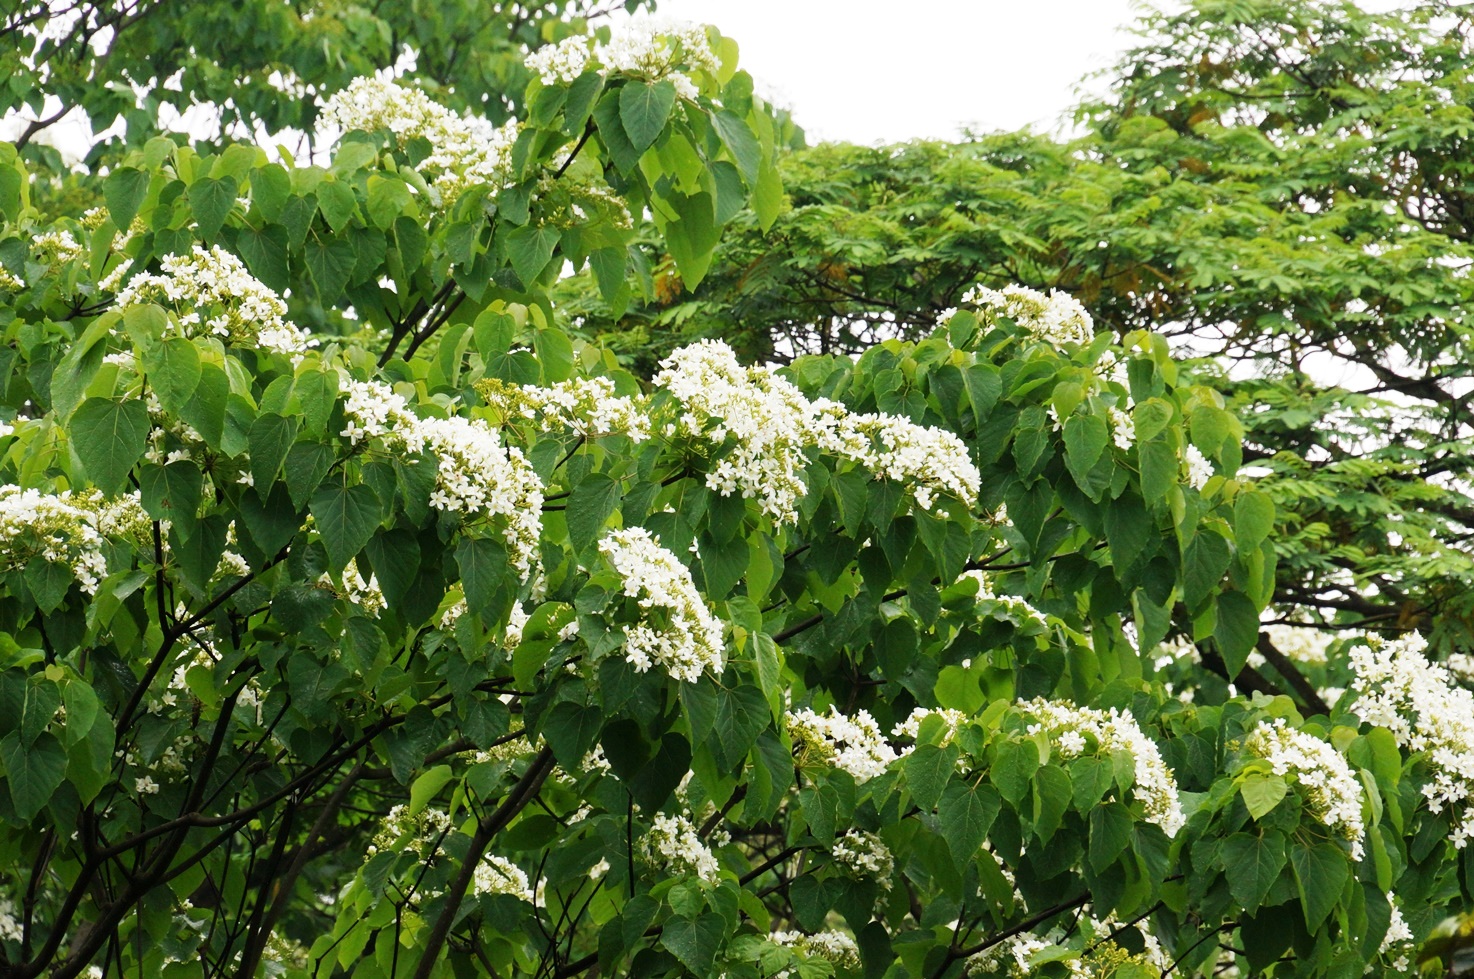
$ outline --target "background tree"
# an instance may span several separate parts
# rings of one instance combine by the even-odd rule
[[[1275,604],[1284,618],[1391,630],[1424,628],[1440,650],[1467,650],[1471,641],[1468,467],[1466,310],[1471,256],[1463,190],[1470,122],[1468,8],[1439,2],[1372,15],[1350,3],[1199,2],[1176,14],[1148,13],[1140,26],[1142,41],[1111,73],[1111,95],[1080,110],[1088,133],[1066,145],[1028,134],[981,135],[963,143],[870,148],[822,146],[796,152],[781,161],[791,206],[767,233],[748,223],[724,240],[705,285],[686,292],[647,243],[653,275],[644,302],[614,319],[582,294],[567,297],[585,311],[587,324],[633,355],[706,334],[735,337],[756,356],[788,357],[811,350],[856,350],[879,335],[923,336],[975,279],[1069,290],[1118,335],[1155,324],[1185,352],[1214,356],[1193,368],[1201,380],[1223,391],[1246,426],[1246,453],[1280,506],[1280,579]]]

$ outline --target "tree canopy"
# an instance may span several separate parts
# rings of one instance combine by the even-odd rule
[[[47,161],[0,143],[0,976],[662,977],[900,978],[1440,975],[1458,953],[1451,920],[1474,899],[1474,697],[1460,640],[1462,467],[1450,401],[1330,387],[1277,345],[1352,355],[1311,283],[1384,312],[1383,370],[1455,369],[1459,275],[1429,228],[1330,194],[1316,207],[1271,198],[1290,166],[1253,168],[1245,145],[1300,161],[1353,122],[1229,112],[1177,125],[1167,107],[1231,55],[1253,81],[1294,100],[1248,38],[1275,45],[1274,23],[1318,59],[1325,39],[1384,57],[1356,78],[1380,99],[1399,76],[1425,83],[1462,20],[1366,16],[1350,6],[1207,3],[1155,20],[1119,86],[1074,144],[1021,134],[946,146],[788,148],[796,135],[760,98],[717,29],[633,22],[613,34],[552,20],[520,68],[511,121],[437,102],[440,85],[370,74],[345,81],[306,115],[341,137],[321,160],[227,140],[134,139],[74,185],[97,206],[65,214]],[[1294,288],[1254,276],[1282,240]],[[1181,346],[1211,327],[1234,368]],[[1421,314],[1376,298],[1432,289]],[[1435,358],[1400,332],[1445,336]]]

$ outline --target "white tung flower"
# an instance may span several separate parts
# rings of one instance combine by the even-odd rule
[[[1337,831],[1350,842],[1353,861],[1363,858],[1362,786],[1346,761],[1332,745],[1308,733],[1289,727],[1282,718],[1259,724],[1245,740],[1245,748],[1254,755],[1269,761],[1276,775],[1292,775],[1307,797],[1311,810],[1327,828]]]
[[[613,381],[606,377],[571,378],[546,386],[530,385],[516,386],[492,378],[481,382],[476,387],[487,404],[499,410],[509,419],[526,418],[534,421],[540,431],[568,430],[585,437],[624,435],[636,443],[650,438],[650,419],[644,410],[645,400],[616,395]]]
[[[848,718],[831,705],[828,715],[820,715],[809,709],[787,712],[787,725],[790,736],[802,749],[801,757],[806,761],[831,765],[847,772],[858,782],[863,782],[884,772],[898,756],[886,741],[877,723],[867,711],[863,710]]]
[[[505,858],[488,853],[477,865],[473,873],[472,890],[474,894],[507,894],[531,904],[535,903],[535,895],[525,872]]]
[[[1426,641],[1416,632],[1391,641],[1368,637],[1367,644],[1350,649],[1350,663],[1355,675],[1351,687],[1356,697],[1350,708],[1368,724],[1388,728],[1401,748],[1423,756],[1431,777],[1421,789],[1431,812],[1437,814],[1448,808],[1454,811],[1454,824],[1450,839],[1456,848],[1463,848],[1474,834],[1474,809],[1467,804],[1474,793],[1474,692],[1456,685],[1447,669],[1426,659]]]
[[[585,35],[575,35],[550,45],[546,45],[529,55],[525,62],[526,68],[538,75],[544,85],[571,83],[582,74],[590,59],[590,38]]]
[[[607,44],[598,45],[593,56],[607,71],[635,75],[650,81],[669,80],[682,98],[695,99],[699,91],[688,73],[697,70],[715,77],[720,66],[703,26],[651,20],[635,20],[630,22]]]
[[[1089,740],[1094,739],[1098,752],[1108,756],[1118,751],[1127,752],[1133,760],[1134,772],[1133,794],[1143,807],[1147,821],[1155,823],[1169,836],[1174,836],[1185,821],[1180,805],[1176,781],[1154,742],[1147,738],[1132,715],[1114,708],[1108,711],[1075,706],[1069,702],[1037,699],[1017,704],[1020,710],[1036,718],[1036,723],[1028,727],[1029,734],[1045,731],[1062,758],[1068,760],[1083,754],[1089,749]]]
[[[498,128],[479,117],[458,116],[417,89],[405,87],[382,77],[360,77],[325,102],[321,117],[324,123],[349,131],[390,131],[402,148],[421,138],[431,146],[431,152],[417,167],[430,179],[435,206],[447,208],[466,188],[483,183],[499,188],[509,183],[513,177],[512,150],[521,129],[514,120]]]
[[[822,958],[843,969],[858,969],[861,964],[860,954],[854,939],[847,934],[832,929],[811,934],[805,934],[795,931],[776,931],[768,935],[768,940],[777,945],[792,948],[804,956]]]
[[[0,571],[24,569],[35,560],[68,567],[84,592],[94,595],[107,570],[102,550],[104,541],[96,526],[98,516],[82,497],[69,493],[47,494],[13,485],[2,485],[0,489]]]
[[[633,527],[609,532],[599,543],[599,549],[623,580],[624,595],[636,599],[642,611],[640,621],[626,629],[625,657],[640,673],[657,664],[676,680],[695,683],[705,671],[720,676],[724,660],[723,627],[697,591],[688,569],[645,528]]]
[[[715,856],[703,843],[690,819],[682,815],[656,814],[651,828],[640,841],[641,852],[647,860],[671,874],[681,876],[694,876],[710,882],[717,881],[719,869]]]
[[[1007,317],[1038,340],[1049,343],[1089,343],[1094,335],[1093,322],[1089,314],[1074,297],[1057,289],[1047,294],[1019,285],[1009,285],[999,291],[978,285],[963,297],[963,302],[977,305],[982,313]]]
[[[119,309],[153,302],[175,312],[165,336],[215,336],[228,345],[251,346],[288,355],[300,355],[320,342],[284,319],[288,308],[278,295],[250,274],[238,258],[217,246],[208,250],[196,245],[189,255],[173,255],[163,258],[161,274],[136,274],[115,298]]]
[[[851,828],[833,846],[831,851],[836,862],[850,874],[861,879],[872,879],[878,882],[883,889],[889,890],[891,886],[891,877],[894,870],[894,860],[890,850],[878,835]]]
[[[1212,465],[1196,446],[1189,443],[1186,448],[1184,455],[1184,461],[1187,472],[1187,481],[1193,488],[1201,491],[1213,476],[1214,472]]]

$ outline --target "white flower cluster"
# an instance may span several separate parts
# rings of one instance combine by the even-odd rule
[[[432,205],[448,207],[460,193],[474,184],[485,183],[500,189],[512,179],[512,150],[520,130],[513,120],[500,127],[492,127],[484,118],[458,116],[417,89],[405,87],[382,77],[360,77],[327,100],[322,112],[323,121],[347,131],[357,130],[371,132],[388,129],[396,138],[401,148],[413,140],[424,139],[432,150],[417,168],[431,178]]]
[[[1009,937],[990,947],[969,957],[964,964],[965,974],[969,976],[993,976],[1002,973],[1013,979],[1023,979],[1033,974],[1032,959],[1035,953],[1050,946],[1049,942],[1044,941],[1029,933],[1020,933]]]
[[[341,573],[341,588],[335,585],[329,573],[324,573],[318,578],[318,583],[327,587],[340,597],[361,608],[370,616],[377,617],[386,606],[386,600],[374,573],[365,581],[356,564],[356,559],[350,559]]]
[[[898,756],[885,739],[877,723],[867,711],[863,710],[848,718],[831,705],[828,715],[820,715],[808,708],[787,712],[787,728],[791,738],[801,749],[801,758],[804,762],[831,765],[847,772],[858,782],[862,783],[884,772]]]
[[[638,623],[625,629],[625,656],[639,673],[658,665],[677,681],[696,682],[704,671],[720,676],[724,663],[723,627],[697,591],[686,566],[644,528],[632,527],[609,532],[599,543],[599,550],[623,579],[625,596],[636,598],[644,613]]]
[[[519,386],[493,379],[477,383],[477,389],[488,405],[497,409],[509,418],[520,417],[534,420],[541,431],[568,430],[585,437],[624,435],[636,443],[650,438],[650,419],[634,398],[616,395],[613,382],[607,376],[570,379],[547,386],[529,385]]]
[[[669,80],[681,98],[695,99],[699,91],[688,72],[699,71],[715,76],[720,67],[704,26],[649,20],[636,20],[628,23],[623,30],[608,43],[597,46],[593,56],[608,71],[638,76],[648,81]]]
[[[862,879],[872,879],[878,882],[883,889],[889,890],[894,869],[893,855],[882,839],[876,835],[862,830],[850,829],[832,846],[831,851],[836,863],[846,869],[852,876]]]
[[[1291,661],[1305,665],[1324,665],[1327,661],[1327,650],[1334,637],[1331,633],[1311,627],[1278,623],[1262,626],[1271,643]]]
[[[1379,955],[1394,955],[1395,957],[1389,964],[1394,971],[1401,973],[1409,972],[1413,964],[1412,956],[1414,951],[1413,944],[1414,936],[1405,918],[1393,893],[1387,892],[1386,897],[1390,905],[1390,916],[1388,928],[1379,948]],[[1373,966],[1368,963],[1365,973],[1373,972]]]
[[[1089,343],[1095,334],[1092,317],[1073,296],[1056,289],[1047,294],[1016,284],[997,290],[978,285],[963,297],[963,302],[977,305],[983,311],[1007,317],[1038,340],[1053,344],[1064,343]]]
[[[23,569],[36,559],[68,567],[85,593],[94,595],[101,578],[108,572],[102,550],[104,542],[95,525],[96,517],[90,509],[80,506],[71,493],[47,494],[13,485],[2,485],[0,489],[0,571]]]
[[[487,854],[473,871],[472,890],[473,894],[507,894],[531,904],[535,903],[535,895],[525,872],[507,859],[493,854]]]
[[[0,897],[0,941],[6,940],[16,942],[21,942],[24,936],[21,924],[16,915],[16,909],[14,904],[8,897]]]
[[[1351,843],[1352,860],[1362,860],[1364,833],[1361,784],[1346,761],[1331,744],[1311,734],[1289,727],[1283,719],[1278,718],[1258,725],[1245,740],[1245,748],[1254,755],[1269,761],[1276,776],[1292,775],[1307,797],[1311,810],[1327,828],[1338,832]]]
[[[525,61],[526,67],[537,75],[544,85],[571,83],[583,73],[590,59],[590,38],[585,35],[575,35],[550,45],[546,45],[533,52]]]
[[[1433,778],[1421,788],[1432,813],[1464,807],[1455,820],[1451,840],[1456,848],[1463,848],[1474,835],[1474,808],[1466,805],[1474,791],[1474,692],[1455,685],[1447,669],[1426,659],[1426,641],[1416,632],[1394,641],[1368,637],[1367,644],[1351,648],[1350,663],[1355,675],[1351,687],[1357,697],[1350,708],[1368,724],[1388,728],[1401,748],[1425,754]]]
[[[41,234],[33,238],[30,249],[33,260],[43,265],[52,266],[68,263],[82,254],[82,247],[68,230],[61,229]]]
[[[1010,595],[1000,595],[995,591],[990,576],[982,570],[970,569],[960,575],[957,581],[971,580],[976,582],[978,587],[976,598],[978,602],[987,601],[996,602],[1012,613],[1035,622],[1041,626],[1047,626],[1047,617],[1023,598]]]
[[[1147,820],[1159,826],[1169,836],[1174,836],[1184,823],[1175,779],[1163,760],[1155,743],[1147,738],[1132,715],[1114,708],[1107,711],[1075,706],[1071,703],[1038,698],[1017,704],[1023,712],[1036,718],[1036,723],[1029,726],[1029,734],[1045,731],[1062,758],[1068,760],[1090,752],[1090,739],[1095,742],[1095,751],[1107,755],[1120,751],[1128,752],[1133,759],[1134,777],[1133,795],[1142,803]]]
[[[404,398],[382,383],[351,380],[344,383],[346,427],[341,434],[356,443],[372,438],[382,438],[389,447],[413,454],[429,449],[437,458],[436,486],[430,497],[431,506],[443,511],[503,518],[507,524],[503,533],[511,551],[513,562],[525,578],[534,572],[540,535],[543,486],[519,448],[503,446],[495,429],[483,421],[458,417],[421,419],[413,413]]]
[[[407,848],[413,848],[423,856],[432,856],[438,849],[438,841],[452,828],[449,816],[441,811],[428,808],[412,815],[406,805],[396,805],[389,811],[367,850],[367,854],[370,858],[382,850],[402,851]]]
[[[229,344],[255,347],[288,355],[299,355],[319,342],[285,319],[287,307],[277,294],[251,275],[238,258],[217,246],[206,250],[196,244],[189,255],[171,255],[161,261],[162,274],[145,273],[132,277],[115,298],[118,309],[150,303],[171,307],[181,337],[214,336]]]
[[[893,727],[892,736],[897,738],[904,737],[916,740],[919,736],[922,723],[928,716],[939,716],[944,724],[944,732],[940,744],[944,746],[952,742],[962,724],[966,723],[967,715],[960,710],[945,708],[934,709],[917,706],[906,719]]]
[[[732,448],[706,477],[706,486],[727,496],[735,492],[759,501],[764,512],[781,524],[797,520],[796,502],[808,493],[803,474],[810,449],[844,458],[870,469],[877,476],[906,482],[918,504],[929,509],[938,494],[950,493],[974,505],[981,477],[964,444],[951,433],[885,414],[852,414],[844,406],[828,400],[811,401],[771,367],[742,368],[730,347],[720,341],[704,340],[675,352],[663,361],[653,382],[669,391],[684,409],[677,423],[666,429],[723,446],[731,439]]]
[[[25,282],[19,277],[11,272],[2,265],[0,265],[0,291],[17,292],[24,290],[26,286]]]
[[[1186,467],[1188,484],[1201,492],[1214,474],[1213,466],[1209,461],[1195,445],[1189,443],[1186,447],[1184,455],[1184,463]]]
[[[861,962],[859,951],[854,939],[841,931],[827,930],[811,934],[805,934],[795,931],[777,931],[768,935],[768,940],[777,945],[794,949],[804,956],[822,958],[840,968],[853,970],[860,968]]]
[[[715,856],[702,841],[690,819],[682,815],[656,814],[651,829],[640,839],[641,852],[648,861],[674,876],[694,876],[710,882],[717,881],[719,867]]]
[[[1134,421],[1130,415],[1116,407],[1111,407],[1106,410],[1114,445],[1121,451],[1129,451],[1135,443],[1135,432]]]

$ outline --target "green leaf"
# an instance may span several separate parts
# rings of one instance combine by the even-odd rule
[[[1250,773],[1239,786],[1239,791],[1251,816],[1257,821],[1261,819],[1275,808],[1286,796],[1289,789],[1282,777],[1258,773]]]
[[[231,175],[218,178],[204,177],[193,181],[188,190],[188,198],[196,223],[196,233],[201,240],[208,242],[213,240],[235,204],[239,190],[238,182]]]
[[[1102,872],[1111,865],[1126,847],[1130,841],[1134,820],[1129,810],[1120,802],[1110,801],[1097,806],[1089,812],[1089,857],[1091,866],[1097,874]]]
[[[188,404],[199,384],[203,371],[198,351],[191,340],[176,337],[151,346],[144,351],[141,360],[149,381],[163,408],[170,413],[179,413]]]
[[[1034,833],[1041,843],[1047,843],[1058,829],[1071,802],[1073,790],[1069,776],[1063,769],[1047,765],[1039,769],[1031,783],[1034,803]]]
[[[268,221],[275,222],[279,220],[285,203],[291,192],[291,177],[280,164],[270,163],[253,170],[250,175],[250,194],[253,206],[261,211]]]
[[[549,225],[535,226],[530,225],[513,230],[507,237],[507,253],[513,267],[523,284],[530,287],[547,267],[560,237],[560,230]]]
[[[504,548],[494,540],[475,538],[463,538],[456,551],[456,561],[459,568],[465,596],[469,607],[488,623],[498,621],[505,610],[508,581],[513,571]]]
[[[662,196],[677,215],[676,220],[666,220],[661,230],[665,233],[667,247],[678,268],[685,286],[689,290],[695,290],[704,277],[710,264],[711,255],[721,233],[715,222],[714,201],[711,195],[704,192],[688,196],[672,190]]]
[[[1007,801],[1016,808],[1025,795],[1029,793],[1031,782],[1039,767],[1039,749],[1032,740],[1022,742],[1002,741],[997,743],[993,763],[989,773],[990,779]]]
[[[151,175],[146,171],[130,167],[120,167],[111,171],[104,182],[104,196],[109,213],[114,225],[121,231],[126,232],[147,194]]]
[[[696,976],[710,976],[714,958],[726,931],[724,920],[719,914],[708,912],[695,919],[675,918],[668,921],[661,932],[660,943]]]
[[[290,285],[288,258],[290,245],[287,229],[279,224],[269,223],[258,229],[247,227],[241,228],[237,236],[235,246],[251,273],[268,287],[279,293],[286,291]]]
[[[140,472],[141,504],[150,517],[157,520],[170,520],[176,522],[185,517],[192,518],[198,509],[202,491],[200,470],[191,462],[181,461],[162,466],[152,465],[144,467]]]
[[[82,403],[73,416],[69,426],[72,445],[95,485],[106,495],[116,495],[126,487],[129,472],[144,452],[150,425],[146,408],[140,399],[123,400],[93,397]]]
[[[68,758],[59,741],[49,732],[43,733],[28,747],[23,745],[17,731],[0,740],[0,763],[4,770],[4,785],[8,789],[17,817],[26,824],[43,809],[63,780]]]
[[[641,154],[651,145],[664,129],[675,102],[676,95],[674,87],[670,81],[647,83],[630,80],[622,89],[619,98],[619,111],[621,123],[633,149],[637,154]]]
[[[584,551],[591,547],[599,537],[609,517],[614,511],[621,496],[622,484],[602,473],[591,473],[575,485],[569,497],[565,514],[570,542],[576,551]]]
[[[1278,877],[1286,862],[1285,839],[1281,832],[1270,830],[1261,835],[1235,833],[1224,841],[1220,849],[1220,858],[1233,898],[1250,914],[1257,909]]]
[[[1323,842],[1310,847],[1294,845],[1290,857],[1308,929],[1314,934],[1339,901],[1350,874],[1350,867],[1345,853],[1333,843]]]
[[[1001,808],[1001,801],[996,791],[986,785],[973,786],[959,782],[953,782],[945,790],[938,806],[938,825],[952,855],[959,864],[965,865],[975,857]]]
[[[928,810],[935,808],[956,771],[956,764],[959,752],[955,744],[942,747],[930,744],[923,744],[918,746],[902,761],[902,770],[908,787],[917,804]]]
[[[605,94],[596,105],[593,115],[602,141],[617,170],[622,174],[628,174],[638,163],[641,153],[635,150],[620,118],[620,97],[618,92],[612,91]]]
[[[424,772],[415,779],[411,786],[409,814],[414,815],[423,810],[427,805],[454,776],[450,765],[437,765]]]
[[[248,434],[248,442],[253,480],[259,493],[267,493],[295,441],[299,426],[296,418],[289,418],[270,412],[264,412],[253,422]]]
[[[729,110],[721,109],[710,117],[724,144],[750,187],[756,185],[761,175],[762,155],[758,139],[744,120]]]
[[[1088,493],[1094,493],[1088,476],[1110,440],[1110,435],[1104,420],[1098,416],[1074,414],[1067,418],[1064,425],[1064,440],[1066,448],[1066,462],[1077,485]]]
[[[333,238],[325,242],[315,239],[304,246],[304,255],[312,280],[318,290],[320,302],[325,306],[331,306],[342,294],[350,279],[357,260],[357,255],[351,242],[342,238]]]
[[[1234,533],[1239,553],[1246,553],[1257,549],[1273,529],[1275,510],[1274,504],[1265,493],[1248,491],[1239,493],[1234,505]]]
[[[340,570],[362,549],[383,517],[382,505],[377,495],[366,484],[348,485],[345,481],[335,479],[319,487],[311,498],[310,509],[334,570]]]
[[[1236,678],[1244,666],[1258,639],[1260,623],[1258,610],[1250,599],[1241,592],[1227,591],[1218,596],[1218,615],[1213,634],[1227,669],[1227,675],[1230,680]]]
[[[583,758],[593,746],[603,725],[603,715],[597,707],[565,701],[556,704],[540,724],[542,734],[560,764],[569,772],[580,772]]]
[[[733,689],[717,687],[717,710],[710,745],[719,765],[725,768],[735,767],[747,753],[760,733],[768,726],[770,719],[769,705],[761,690],[753,684],[741,684]]]

